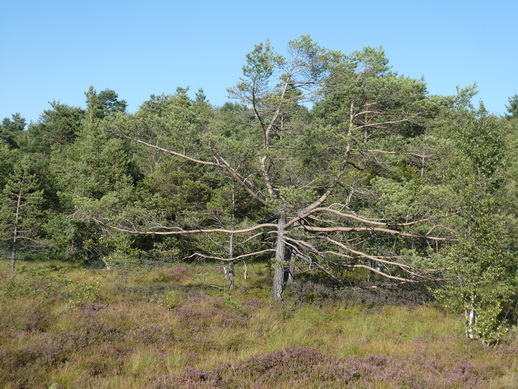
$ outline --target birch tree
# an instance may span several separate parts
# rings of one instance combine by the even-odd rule
[[[508,122],[490,115],[482,108],[478,110],[468,107],[459,114],[453,124],[450,135],[455,141],[455,150],[450,161],[456,167],[449,170],[451,186],[458,197],[458,207],[455,232],[456,242],[450,247],[438,256],[438,264],[449,281],[440,288],[435,293],[440,302],[450,309],[464,313],[466,335],[471,339],[481,339],[486,343],[496,343],[505,332],[512,314],[513,298],[516,299],[517,264],[515,259],[517,242],[516,237],[516,189],[506,175],[516,169],[516,161],[513,157],[513,140],[507,135],[512,133],[512,128]]]

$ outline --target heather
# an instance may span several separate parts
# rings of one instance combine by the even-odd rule
[[[391,290],[376,291],[371,288],[331,288],[314,280],[288,289],[283,303],[273,302],[268,286],[271,275],[267,262],[248,265],[248,280],[242,278],[243,267],[236,266],[237,290],[226,290],[222,268],[214,264],[192,263],[172,264],[156,267],[140,266],[125,270],[95,270],[64,263],[25,263],[14,273],[7,270],[7,263],[0,262],[0,386],[7,388],[274,388],[298,387],[411,388],[510,388],[516,386],[518,345],[515,330],[510,330],[497,346],[487,346],[464,336],[462,317],[442,310],[423,291],[401,300],[387,298]]]

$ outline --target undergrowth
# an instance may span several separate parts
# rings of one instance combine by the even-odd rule
[[[462,333],[462,318],[448,314],[426,301],[387,302],[387,292],[333,289],[308,283],[292,287],[284,304],[275,304],[270,300],[268,268],[264,264],[248,265],[248,280],[242,279],[240,267],[236,267],[238,290],[226,291],[222,273],[217,265],[178,264],[157,268],[137,268],[128,273],[103,270],[88,270],[64,264],[29,264],[13,274],[2,261],[0,274],[0,388],[256,388],[318,387],[333,388],[512,388],[517,386],[517,366],[518,344],[515,331],[495,348],[465,339]]]

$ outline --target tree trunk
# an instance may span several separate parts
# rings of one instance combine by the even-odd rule
[[[11,254],[11,269],[13,272],[15,271],[16,263],[17,246],[18,230],[18,225],[21,207],[22,195],[22,190],[20,189],[18,193],[17,200],[16,210],[15,215],[15,219],[13,229],[12,249]]]
[[[229,290],[234,290],[235,288],[235,274],[234,265],[235,265],[234,261],[230,261],[229,263],[228,278],[228,284]],[[233,242],[233,234],[230,234],[229,249],[229,259],[231,259],[234,257]]]
[[[235,263],[233,260],[229,262],[228,281],[229,290],[235,290]],[[234,222],[235,216],[234,218],[236,203],[234,182],[232,185],[232,193],[231,197],[232,203],[232,225],[234,229]],[[229,241],[229,259],[234,259],[234,234],[230,234]]]
[[[293,254],[291,249],[290,252],[289,265],[287,271],[288,271],[287,278],[287,284],[290,284],[294,282],[295,261],[294,255]]]
[[[16,260],[16,236],[14,236],[12,244],[11,259],[11,271],[15,272]]]
[[[243,275],[244,282],[245,281],[247,281],[248,272],[248,268],[246,262],[247,261],[243,261],[244,270]]]
[[[286,217],[284,214],[280,214],[278,221],[275,262],[274,263],[273,291],[273,297],[275,301],[281,301],[285,285],[285,269],[287,265],[286,258],[286,243],[284,237],[285,233]]]
[[[475,302],[476,298],[475,293],[472,293],[469,308],[465,309],[466,327],[466,334],[468,338],[473,339],[478,339],[479,337],[478,331],[477,327],[478,315],[476,311]]]

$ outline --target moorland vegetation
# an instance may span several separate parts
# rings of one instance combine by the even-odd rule
[[[518,318],[517,203],[518,95],[510,98],[506,116],[493,115],[481,103],[475,104],[476,86],[460,87],[453,96],[430,95],[423,79],[408,78],[392,70],[382,48],[367,48],[348,54],[322,48],[307,35],[290,42],[282,55],[267,41],[258,45],[247,55],[242,77],[228,92],[232,100],[222,106],[211,105],[201,89],[192,96],[188,88],[178,88],[174,94],[153,95],[132,114],[114,90],[87,90],[85,108],[53,102],[36,123],[28,123],[17,113],[0,124],[0,254],[3,258],[0,281],[2,353],[0,363],[4,387],[199,387],[285,387],[289,386],[364,387],[509,387],[516,383],[516,325]]]

